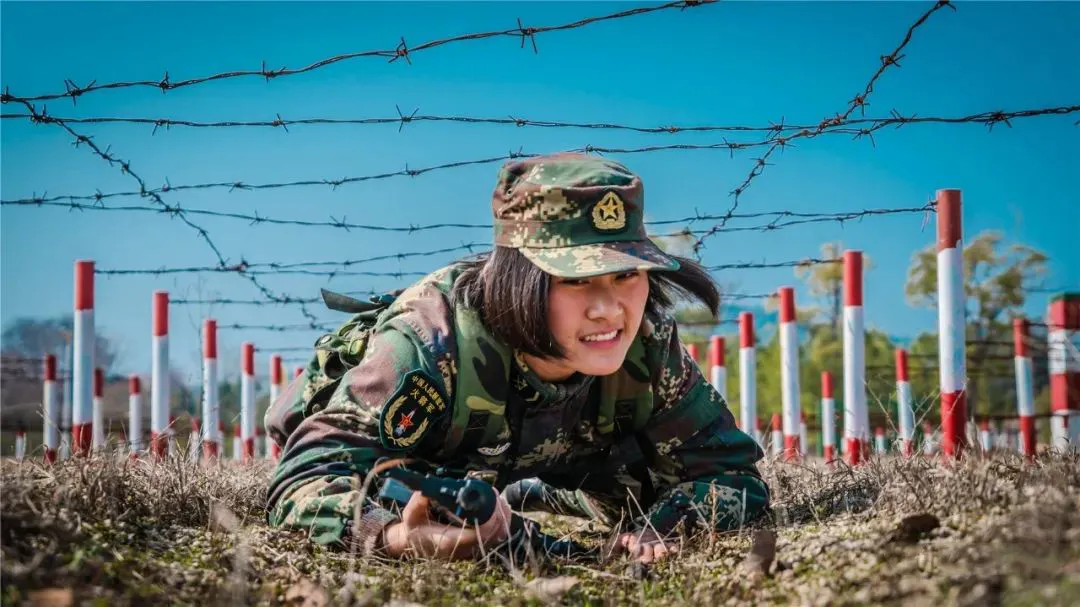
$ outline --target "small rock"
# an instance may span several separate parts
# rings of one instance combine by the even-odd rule
[[[741,567],[753,581],[767,575],[776,555],[776,535],[773,531],[766,529],[759,529],[754,534],[751,548]]]
[[[538,578],[526,583],[525,588],[526,594],[531,597],[549,603],[558,602],[564,594],[579,582],[579,578],[572,576],[560,576],[552,578]]]
[[[889,541],[905,543],[914,543],[940,526],[940,522],[938,518],[931,514],[924,513],[906,517],[902,519],[896,529],[890,534]]]

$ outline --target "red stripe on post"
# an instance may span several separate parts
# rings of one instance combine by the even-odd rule
[[[739,316],[740,340],[740,348],[749,348],[754,346],[754,337],[753,314],[749,312],[742,312]]]
[[[282,360],[280,355],[275,354],[270,357],[271,363],[271,382],[273,385],[277,385],[281,384],[283,380],[282,365]]]
[[[773,414],[772,421],[771,419],[772,430],[776,431],[778,430],[782,430],[782,420],[780,414]]]
[[[1028,346],[1027,341],[1029,333],[1029,323],[1027,319],[1023,318],[1013,318],[1013,325],[1015,356],[1028,357]]]
[[[200,433],[201,429],[201,420],[197,417],[191,417],[191,431],[196,434]]]
[[[696,344],[689,344],[687,347],[687,351],[689,355],[695,362],[698,360],[699,354]]]
[[[141,382],[139,377],[135,375],[131,375],[129,378],[129,395],[137,395],[141,393]]]
[[[860,439],[849,437],[845,439],[848,462],[851,466],[859,465],[863,451]]]
[[[827,371],[823,371],[821,375],[822,391],[822,398],[833,398],[834,393],[833,390],[833,381],[831,372]]]
[[[103,397],[104,385],[104,376],[103,369],[99,368],[95,368],[93,378],[93,397]]]
[[[961,238],[962,231],[961,208],[961,191],[957,189],[942,189],[937,191],[936,201],[937,205],[937,252],[947,249],[956,248]]]
[[[861,251],[845,251],[843,258],[843,268],[844,306],[863,306],[863,257]]]
[[[44,367],[45,381],[56,381],[57,377],[56,368],[56,359],[55,355],[47,354],[44,360]]]
[[[895,352],[896,370],[897,381],[909,381],[908,368],[908,358],[906,350],[898,347]]]
[[[204,359],[217,359],[217,325],[216,320],[210,319],[205,319],[203,325],[203,353]]]
[[[303,367],[296,367],[295,372],[295,377],[299,377],[304,374],[303,373],[304,371]]]
[[[254,375],[254,346],[252,342],[244,342],[242,345],[242,372],[247,375]]]
[[[795,314],[794,291],[793,287],[781,287],[779,290],[780,304],[780,323],[795,322]]]
[[[1020,425],[1021,437],[1023,448],[1023,453],[1030,458],[1036,456],[1036,441],[1035,418],[1031,416],[1022,416],[1020,419]]]
[[[153,327],[153,336],[164,336],[168,334],[168,309],[169,301],[167,291],[155,291],[153,294],[153,307],[152,311]]]
[[[942,451],[947,456],[957,455],[966,445],[965,423],[966,419],[966,395],[963,389],[955,392],[942,392],[941,396],[943,416],[942,423]]]
[[[94,261],[88,260],[76,260],[75,275],[74,300],[76,311],[92,310],[94,306]]]
[[[725,366],[725,354],[724,350],[725,346],[725,339],[721,336],[711,336],[710,341],[710,366]]]

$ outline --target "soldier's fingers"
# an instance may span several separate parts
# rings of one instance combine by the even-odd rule
[[[428,523],[430,519],[430,500],[419,492],[414,492],[411,498],[402,511],[402,521],[409,527],[416,527]]]
[[[654,544],[644,543],[639,545],[639,553],[637,560],[643,564],[649,564],[653,561],[655,556],[654,551]]]
[[[651,544],[652,548],[653,556],[654,560],[661,560],[669,555],[671,551],[669,547],[662,543],[659,542]]]

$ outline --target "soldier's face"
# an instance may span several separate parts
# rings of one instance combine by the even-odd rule
[[[645,271],[631,271],[582,279],[550,278],[548,310],[548,325],[554,339],[565,349],[567,357],[557,360],[531,361],[530,365],[541,378],[548,381],[561,381],[576,372],[588,375],[602,376],[614,373],[621,367],[629,348],[639,329],[649,292],[649,282]]]

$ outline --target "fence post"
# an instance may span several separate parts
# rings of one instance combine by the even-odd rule
[[[95,450],[106,447],[106,436],[104,416],[104,370],[97,366],[94,370],[93,381],[92,416],[92,448]]]
[[[861,458],[868,449],[869,429],[865,387],[865,347],[863,305],[863,272],[862,253],[858,251],[845,251],[843,257],[844,304],[843,313],[844,415],[844,429],[848,463],[853,466],[858,464]]]
[[[59,392],[57,384],[56,365],[56,357],[50,353],[44,356],[44,381],[43,385],[44,417],[43,439],[44,445],[44,461],[52,465],[56,460],[59,447],[60,427],[60,413]]]
[[[250,342],[243,342],[242,347],[241,414],[240,421],[243,461],[249,464],[255,457],[254,445],[255,441],[254,422],[255,417],[254,380],[254,345]]]
[[[826,463],[831,464],[835,461],[835,404],[832,375],[829,371],[823,371],[821,375],[821,389],[822,393],[821,404],[821,428],[822,434],[823,456]]]
[[[911,457],[914,453],[914,416],[912,392],[908,372],[907,351],[898,347],[895,351],[895,358],[897,382],[898,413],[901,439],[901,452],[906,457]]]
[[[134,455],[138,454],[142,449],[142,406],[141,383],[139,376],[132,374],[129,378],[129,421],[128,434],[130,453]]]
[[[793,287],[785,287],[779,288],[780,312],[781,382],[781,388],[785,461],[794,461],[798,459],[801,451],[799,443],[799,416],[801,409],[800,403],[799,376],[798,341]]]
[[[151,451],[157,458],[165,458],[169,450],[168,420],[169,410],[169,361],[168,338],[168,293],[164,291],[154,291],[152,302],[152,352],[150,416],[151,420]]]
[[[1054,448],[1061,450],[1080,451],[1080,354],[1071,339],[1080,327],[1080,293],[1063,293],[1052,298],[1048,309],[1048,361],[1050,378],[1051,424]]]
[[[282,362],[282,357],[278,354],[272,354],[270,358],[270,396],[269,407],[272,407],[279,397],[284,386],[284,370]],[[265,435],[265,431],[263,423],[257,419],[257,426],[259,430],[263,435],[264,444],[262,450],[262,457],[266,457],[274,460],[278,458],[280,450],[276,443],[269,437]]]
[[[965,299],[963,267],[962,222],[961,191],[956,189],[942,189],[937,191],[937,262],[940,388],[942,427],[942,451],[946,458],[959,458],[966,447],[966,389]]]
[[[204,459],[209,460],[217,458],[224,439],[220,426],[218,365],[217,344],[217,325],[214,319],[205,319],[203,325],[203,373],[202,426],[204,430],[203,445]]]
[[[15,435],[14,457],[18,461],[24,461],[26,449],[26,430],[20,425],[16,430]]]
[[[887,452],[887,442],[885,432],[882,427],[877,427],[875,430],[875,450],[878,455],[885,455]]]
[[[74,335],[72,380],[73,385],[72,444],[73,454],[85,456],[90,454],[92,446],[92,393],[93,355],[95,335],[94,326],[94,262],[90,260],[80,260],[75,263],[74,318]]]
[[[713,387],[721,396],[726,404],[731,405],[728,403],[727,386],[727,378],[725,362],[725,341],[722,336],[714,335],[710,337],[709,355],[710,373],[710,380]],[[746,431],[745,426],[742,430]]]
[[[753,314],[749,312],[740,312],[739,317],[740,347],[739,354],[740,358],[739,365],[741,427],[758,441],[760,446],[764,447],[764,442],[758,430],[759,426],[756,411],[756,354],[754,337]]]
[[[1028,341],[1030,337],[1028,320],[1024,318],[1014,318],[1013,323],[1015,376],[1017,400],[1017,410],[1020,426],[1020,438],[1019,451],[1029,458],[1034,458],[1036,451],[1036,433],[1034,413],[1033,378],[1033,368]]]
[[[771,435],[771,451],[773,455],[780,455],[784,453],[785,436],[783,430],[782,419],[780,414],[773,414],[771,421],[772,430]]]

